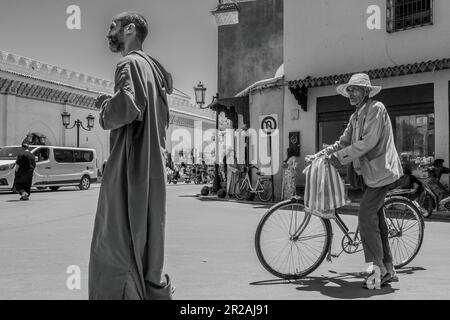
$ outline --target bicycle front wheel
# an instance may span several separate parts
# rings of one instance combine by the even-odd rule
[[[424,231],[424,221],[420,212],[414,204],[409,199],[389,198],[384,202],[384,208],[385,216],[388,228],[388,237],[391,251],[393,258],[393,263],[396,268],[400,268],[406,265],[412,261],[420,250],[423,241]]]
[[[264,202],[267,202],[271,200],[272,198],[272,185],[270,180],[266,179],[262,180],[260,180],[260,185],[257,191],[257,195],[260,200]]]
[[[299,279],[311,273],[321,264],[330,248],[332,235],[331,224],[329,220],[323,219],[305,212],[303,202],[295,199],[280,202],[280,203],[274,206],[264,215],[257,228],[255,236],[255,246],[258,259],[266,270],[277,277],[285,279]]]

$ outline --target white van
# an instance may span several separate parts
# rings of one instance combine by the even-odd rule
[[[35,156],[36,162],[36,167],[34,173],[32,186],[40,189],[49,187],[53,192],[64,186],[76,186],[83,190],[89,189],[91,182],[97,182],[97,164],[96,149],[76,148],[53,146],[44,146],[30,145],[30,152]],[[17,155],[22,148],[21,146],[6,146],[0,148],[0,190],[11,190],[13,186],[15,171],[15,163]]]

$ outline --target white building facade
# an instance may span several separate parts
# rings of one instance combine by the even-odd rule
[[[368,72],[373,84],[383,86],[383,91],[375,97],[386,105],[394,128],[397,149],[405,165],[409,165],[414,170],[432,158],[442,158],[448,166],[450,148],[449,131],[450,43],[448,32],[450,28],[450,2],[426,0],[403,1],[389,0],[364,0],[360,1],[346,0],[335,1],[321,0],[286,0],[284,15],[284,68],[287,89],[284,94],[284,143],[286,148],[289,131],[300,130],[301,160],[300,173],[304,166],[303,159],[305,155],[314,153],[338,139],[354,110],[346,99],[336,94],[336,86],[347,81],[354,72]],[[377,15],[379,7],[381,29],[372,29]],[[290,117],[298,109],[299,117]]]
[[[101,79],[3,51],[0,51],[0,146],[15,145],[20,145],[30,132],[39,137],[45,136],[45,145],[66,146],[73,147],[77,145],[77,127],[68,130],[63,127],[61,113],[66,112],[70,113],[71,125],[77,120],[81,120],[86,127],[86,117],[90,115],[95,116],[94,127],[91,131],[86,131],[80,128],[79,135],[79,146],[96,149],[98,161],[97,165],[100,169],[103,162],[109,156],[109,131],[102,130],[98,123],[99,110],[94,107],[96,97],[101,94],[113,94],[114,82]],[[178,128],[185,128],[191,135],[184,140],[193,139],[193,125],[194,121],[204,130],[215,127],[215,119],[209,110],[200,110],[190,102],[190,96],[176,90],[168,99],[171,117],[171,121],[167,136],[168,143],[167,148],[169,153],[172,147],[171,138],[172,132]]]

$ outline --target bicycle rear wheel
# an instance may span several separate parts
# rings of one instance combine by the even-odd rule
[[[393,259],[393,263],[396,268],[400,268],[406,265],[412,261],[420,250],[423,241],[424,231],[424,221],[421,213],[410,200],[401,198],[388,198],[384,204],[384,208],[385,216],[388,228],[388,234],[389,242]]]
[[[255,236],[255,247],[258,258],[265,269],[272,274],[277,277],[285,279],[299,279],[311,273],[321,264],[330,248],[332,235],[331,224],[329,220],[323,219],[305,212],[303,202],[295,199],[281,202],[274,206],[264,215],[257,228]]]
[[[235,195],[238,200],[248,199],[250,193],[249,189],[249,185],[248,181],[244,178],[242,178],[238,180],[238,181],[235,188],[236,192]]]
[[[264,202],[267,202],[271,200],[272,198],[272,185],[270,180],[268,179],[262,179],[264,180],[260,180],[261,187],[257,189],[257,195],[260,200]]]

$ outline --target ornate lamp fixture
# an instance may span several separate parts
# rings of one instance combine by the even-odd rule
[[[207,89],[206,88],[200,81],[198,85],[195,88],[194,86],[195,98],[196,102],[199,106],[201,110],[202,108],[202,107],[205,103],[205,93]]]
[[[236,1],[232,0],[219,0],[218,6],[211,12],[214,16],[218,26],[226,25],[235,24],[239,23],[239,15],[240,7]]]

